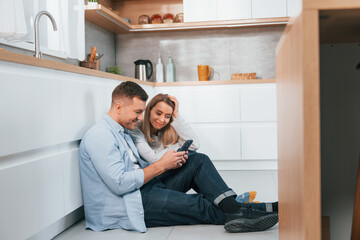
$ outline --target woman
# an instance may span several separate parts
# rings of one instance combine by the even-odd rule
[[[137,128],[130,133],[137,147],[139,153],[144,160],[153,163],[160,159],[168,150],[176,150],[181,147],[185,141],[191,139],[193,142],[188,150],[192,151],[196,151],[200,146],[198,138],[190,126],[182,118],[179,114],[178,109],[179,104],[175,97],[165,94],[158,94],[149,102],[145,110],[145,114],[143,122],[140,122]]]

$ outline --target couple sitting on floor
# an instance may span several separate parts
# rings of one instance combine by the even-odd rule
[[[242,232],[263,231],[275,225],[278,221],[278,203],[245,203],[237,201],[235,192],[228,187],[215,168],[208,156],[195,152],[199,147],[199,140],[191,128],[181,117],[178,110],[179,104],[175,97],[163,94],[156,95],[145,107],[148,96],[141,86],[133,82],[123,82],[115,88],[112,94],[112,102],[110,110],[101,121],[87,131],[80,144],[79,155],[80,170],[85,212],[86,227],[96,231],[119,228],[141,232],[145,232],[147,227],[167,226],[195,224],[212,224],[223,225],[228,232]],[[190,139],[194,141],[188,151],[177,151],[185,141]],[[191,189],[195,190],[196,194],[186,194]]]

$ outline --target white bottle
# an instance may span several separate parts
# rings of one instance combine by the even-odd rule
[[[169,55],[168,62],[166,68],[166,82],[175,82],[175,67],[173,63],[171,55]]]
[[[156,66],[156,82],[164,82],[163,66],[161,59],[161,55],[159,54],[158,62]]]

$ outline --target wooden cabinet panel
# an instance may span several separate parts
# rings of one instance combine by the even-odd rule
[[[287,15],[286,4],[286,0],[252,0],[252,18],[265,18],[280,17],[284,17]]]

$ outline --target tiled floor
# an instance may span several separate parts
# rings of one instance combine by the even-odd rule
[[[147,232],[142,234],[123,230],[120,229],[102,232],[94,232],[90,230],[85,230],[85,222],[82,220],[56,237],[55,240],[99,240],[97,239],[106,240],[120,239],[135,240],[180,240],[185,239],[208,240],[225,240],[229,239],[246,240],[278,240],[278,225],[264,232],[246,233],[227,233],[222,226],[206,225],[184,226],[149,228]],[[256,200],[263,201],[277,201],[277,171],[222,171],[220,173],[229,186],[236,192],[240,194],[245,191],[249,191],[254,190],[258,192]]]

